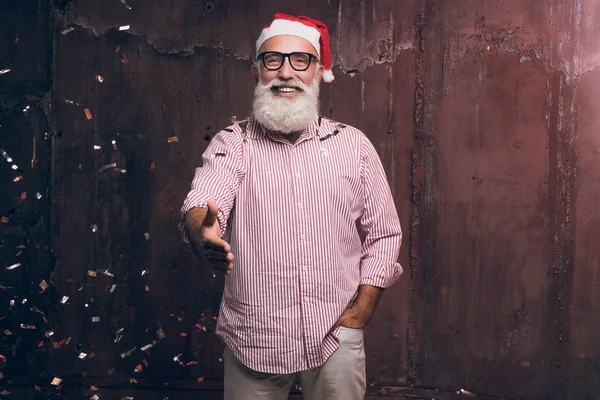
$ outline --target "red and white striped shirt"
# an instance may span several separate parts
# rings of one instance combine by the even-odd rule
[[[321,366],[339,346],[339,329],[331,330],[337,319],[356,296],[358,287],[363,284],[387,288],[399,278],[403,268],[397,263],[402,235],[399,220],[381,162],[372,144],[360,130],[321,118],[305,130],[294,144],[266,130],[252,119],[238,123],[222,131],[213,138],[203,155],[203,166],[196,169],[191,189],[182,208],[182,217],[192,207],[206,207],[207,200],[214,199],[219,207],[218,221],[235,257],[233,270],[226,280],[216,332],[224,343],[245,366],[263,373],[286,374]]]

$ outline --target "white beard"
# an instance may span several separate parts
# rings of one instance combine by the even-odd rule
[[[255,88],[253,104],[253,114],[256,121],[269,130],[287,134],[303,131],[319,117],[319,83],[316,73],[315,77],[311,85],[306,85],[298,79],[285,80],[281,80],[277,78],[266,84],[262,84],[260,79]],[[296,96],[290,98],[280,97],[274,94],[272,87],[276,86],[289,86],[301,89]]]

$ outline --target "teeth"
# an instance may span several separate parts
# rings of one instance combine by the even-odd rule
[[[281,92],[292,92],[296,90],[296,88],[288,87],[278,87],[277,90]]]

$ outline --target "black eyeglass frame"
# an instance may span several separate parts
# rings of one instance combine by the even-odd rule
[[[274,71],[279,70],[284,65],[286,58],[287,58],[290,65],[292,69],[299,72],[306,71],[310,66],[313,59],[319,61],[318,57],[310,53],[303,52],[283,53],[271,51],[261,53],[257,56],[257,60],[262,59],[262,63],[266,70]],[[277,54],[282,56],[282,60],[280,65],[276,68],[270,68],[266,65],[264,57],[268,54]],[[309,58],[306,68],[300,69],[296,68],[291,61],[291,56],[298,55],[307,55]]]

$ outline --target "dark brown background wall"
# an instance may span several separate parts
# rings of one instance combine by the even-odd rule
[[[119,398],[164,399],[220,398],[222,372],[221,349],[213,332],[224,279],[204,270],[178,237],[179,208],[210,136],[249,112],[253,86],[250,69],[255,37],[276,11],[306,15],[326,21],[332,36],[336,81],[322,87],[322,114],[364,129],[382,157],[406,234],[400,259],[406,271],[400,283],[386,292],[367,333],[369,398],[464,398],[454,393],[464,388],[482,398],[561,399],[598,398],[600,391],[600,222],[597,197],[600,193],[600,5],[595,0],[501,1],[461,0],[244,2],[240,0],[104,1],[22,1],[0,2],[0,69],[11,69],[0,76],[0,145],[14,161],[0,158],[0,336],[1,384],[6,398]],[[50,382],[56,377],[63,380],[58,387]]]

